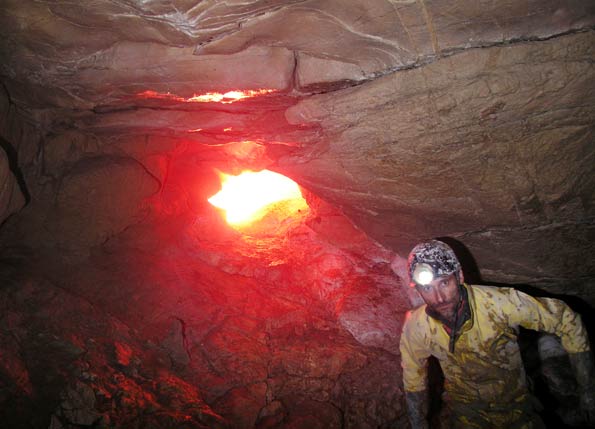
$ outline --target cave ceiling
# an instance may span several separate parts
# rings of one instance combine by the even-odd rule
[[[582,0],[462,1],[398,0],[176,1],[119,0],[67,1],[4,0],[0,20],[3,153],[0,174],[4,189],[0,197],[0,217],[16,214],[31,196],[17,190],[20,175],[7,167],[17,161],[24,175],[58,176],[75,150],[110,151],[140,139],[157,152],[184,141],[207,159],[217,159],[216,153],[234,153],[237,167],[273,169],[294,179],[303,187],[339,209],[372,239],[402,256],[418,240],[430,237],[452,237],[470,252],[484,281],[538,285],[561,293],[568,286],[595,303],[595,176],[594,172],[595,76],[595,3]],[[236,103],[196,102],[191,98],[207,93],[264,89],[263,94]],[[154,193],[155,183],[129,187],[142,195]],[[233,151],[240,142],[251,142],[249,151]]]

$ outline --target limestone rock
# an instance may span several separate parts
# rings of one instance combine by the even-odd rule
[[[96,157],[82,160],[73,166],[66,177],[62,179],[62,183],[57,194],[55,210],[46,220],[46,228],[61,238],[57,241],[67,247],[86,247],[102,243],[131,224],[139,221],[147,209],[143,209],[143,200],[158,191],[158,182],[148,174],[140,164],[127,158]]]
[[[374,238],[405,256],[416,241],[424,237],[450,236],[463,242],[475,257],[487,281],[530,281],[544,285],[560,279],[571,280],[593,271],[589,261],[578,260],[575,255],[592,253],[591,241],[572,238],[592,235],[594,187],[591,164],[593,131],[592,120],[595,114],[592,80],[593,32],[559,37],[536,45],[524,44],[479,50],[470,50],[435,62],[425,67],[387,76],[368,84],[303,101],[287,111],[288,120],[297,123],[318,123],[325,131],[326,137],[313,147],[281,159],[282,170],[298,178],[314,192],[344,209],[345,213]],[[554,243],[568,243],[563,253],[538,251]],[[566,63],[563,73],[556,65]],[[573,51],[572,61],[565,54]],[[539,236],[537,231],[550,231]]]
[[[290,429],[298,429],[306,427],[314,429],[321,429],[325,428],[332,429],[338,429],[342,427],[341,420],[341,416],[339,410],[334,407],[330,404],[316,401],[303,397],[297,397],[293,395],[284,399],[284,403],[288,409],[288,416],[282,427]]]
[[[95,396],[92,388],[82,383],[76,383],[76,385],[68,389],[63,393],[63,397],[57,415],[68,421],[67,426],[72,425],[76,425],[91,426],[97,423],[101,416],[95,409]]]

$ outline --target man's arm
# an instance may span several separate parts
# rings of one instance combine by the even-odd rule
[[[406,405],[411,429],[428,429],[429,427],[427,416],[428,412],[428,391],[426,390],[416,392],[405,392]]]
[[[569,354],[570,362],[578,384],[579,388],[580,403],[581,409],[587,422],[591,424],[595,424],[595,366],[593,356],[589,350],[584,352],[574,353]]]
[[[580,403],[582,411],[589,423],[595,423],[595,366],[589,343],[587,332],[580,316],[561,300],[550,298],[535,298],[511,288],[510,296],[514,304],[515,309],[509,313],[509,320],[512,324],[516,324],[531,329],[556,335],[560,340],[563,347],[569,355],[571,365],[579,387]]]
[[[401,361],[403,372],[403,382],[405,393],[405,401],[408,414],[412,429],[428,429],[428,424],[427,418],[428,408],[427,369],[427,361],[430,354],[422,338],[427,334],[425,326],[421,326],[419,321],[409,313],[407,317],[402,331],[400,343]]]

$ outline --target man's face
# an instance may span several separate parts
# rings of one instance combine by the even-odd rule
[[[453,320],[456,312],[458,303],[460,298],[460,294],[455,274],[436,278],[427,285],[421,285],[417,284],[416,288],[429,308],[436,312],[448,320]]]

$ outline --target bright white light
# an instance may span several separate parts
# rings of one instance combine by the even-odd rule
[[[422,285],[426,285],[430,283],[434,279],[434,275],[432,269],[429,265],[424,263],[419,263],[415,268],[413,274],[413,278],[416,283]]]
[[[420,284],[425,285],[429,284],[432,281],[433,277],[432,273],[430,272],[424,271],[420,273],[419,274],[418,279]]]
[[[237,176],[222,174],[222,190],[207,200],[216,207],[225,210],[228,223],[236,225],[252,222],[262,216],[263,209],[274,203],[286,200],[303,199],[298,185],[292,180],[280,174],[267,170],[258,172],[246,171]],[[304,200],[304,205],[307,206]]]

